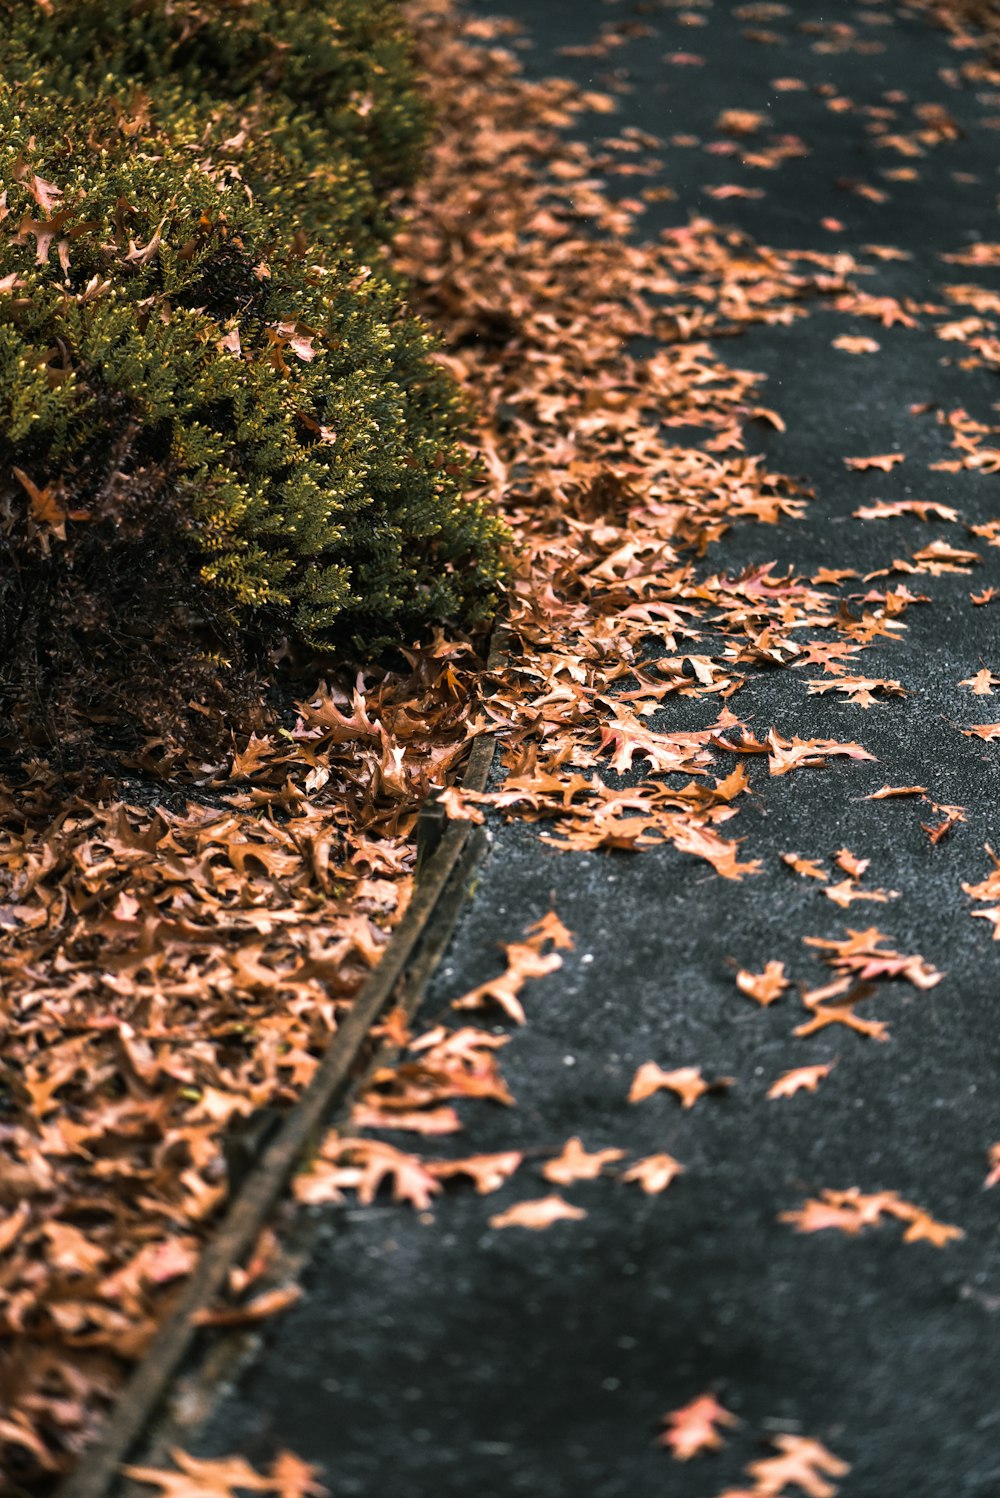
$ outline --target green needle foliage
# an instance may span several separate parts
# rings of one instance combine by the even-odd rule
[[[375,650],[445,619],[475,627],[496,607],[505,533],[497,518],[463,494],[471,482],[460,406],[452,383],[430,357],[433,344],[371,252],[384,227],[377,204],[387,185],[411,172],[425,126],[392,4],[328,0],[309,9],[277,0],[223,0],[203,9],[180,0],[19,0],[0,48],[0,642],[0,694],[26,734],[62,734],[67,716],[110,725],[113,735],[155,728],[168,741],[223,722],[251,692],[251,666],[278,638]]]

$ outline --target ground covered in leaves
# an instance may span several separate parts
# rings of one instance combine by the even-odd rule
[[[1000,932],[997,795],[1000,411],[1000,238],[996,215],[1000,74],[964,20],[935,31],[933,6],[852,5],[832,22],[819,5],[546,3],[529,39],[481,3],[467,17],[427,0],[415,9],[441,122],[431,172],[412,200],[398,258],[447,340],[443,357],[478,402],[488,483],[521,542],[510,661],[474,707],[470,655],[442,639],[413,661],[415,674],[317,694],[283,736],[202,772],[196,801],[144,810],[80,803],[53,820],[43,777],[8,856],[24,873],[11,901],[10,1001],[18,1018],[8,1139],[19,1170],[3,1230],[11,1258],[4,1313],[24,1352],[3,1393],[21,1401],[2,1433],[21,1462],[56,1465],[83,1439],[121,1351],[139,1351],[226,1189],[219,1135],[233,1115],[294,1095],[405,899],[413,811],[422,788],[454,767],[470,730],[494,731],[503,744],[498,782],[484,797],[448,793],[449,813],[493,824],[492,857],[413,1036],[388,1026],[401,1051],[296,1181],[295,1197],[332,1215],[298,1305],[267,1329],[262,1359],[198,1438],[200,1452],[323,1464],[336,1493],[488,1493],[873,1494],[996,1492],[993,1362],[998,1286],[996,1061],[994,932]],[[299,1464],[296,1479],[259,1475],[262,1490],[306,1492],[312,1475]]]

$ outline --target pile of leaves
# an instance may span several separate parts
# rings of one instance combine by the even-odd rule
[[[977,51],[985,47],[994,62],[1000,55],[1000,3],[996,0],[907,0],[907,8],[915,9],[928,16],[939,26],[950,33],[956,47]],[[974,70],[980,64],[978,59],[973,59],[969,66]]]
[[[352,0],[334,0],[301,16],[260,0],[224,7],[124,4],[108,73],[106,7],[75,3],[21,7],[0,48],[0,388],[0,709],[27,742],[65,745],[77,724],[109,746],[135,750],[144,731],[215,748],[231,723],[253,727],[261,692],[252,675],[283,640],[315,647],[354,641],[369,655],[446,617],[473,627],[491,616],[502,570],[503,526],[482,504],[465,499],[470,477],[462,407],[449,376],[430,359],[432,340],[380,263],[378,195],[408,175],[425,127],[397,13],[385,4],[367,14]]]
[[[477,817],[484,801],[510,817],[549,823],[546,839],[561,848],[640,848],[668,841],[737,880],[757,867],[724,832],[750,782],[732,756],[765,755],[772,776],[872,757],[861,744],[771,732],[755,737],[729,706],[735,693],[761,671],[824,669],[816,689],[891,694],[899,684],[854,675],[854,659],[870,645],[899,633],[914,596],[901,587],[869,592],[858,608],[839,596],[844,576],[826,568],[806,579],[757,565],[731,573],[711,559],[731,527],[795,521],[807,513],[808,493],[746,450],[749,422],[781,423],[780,415],[759,404],[757,375],[724,362],[712,342],[757,324],[787,324],[818,303],[853,312],[867,305],[851,276],[862,269],[848,253],[777,253],[700,217],[647,243],[631,237],[644,206],[642,198],[612,197],[595,174],[626,159],[632,175],[652,166],[657,142],[632,130],[610,140],[603,156],[561,138],[559,128],[580,115],[613,111],[614,99],[558,80],[529,84],[510,52],[458,38],[445,13],[434,27],[433,63],[455,80],[439,103],[447,145],[433,156],[396,249],[424,309],[445,330],[448,367],[485,408],[479,451],[520,546],[509,619],[519,648],[486,703],[487,725],[501,736],[506,777],[500,791],[450,799],[451,815]],[[692,731],[672,727],[664,709],[671,698],[717,698],[716,720]],[[504,33],[503,22],[477,21],[466,28],[479,41]],[[698,441],[670,441],[677,428]],[[652,340],[654,353],[629,352]]]
[[[197,769],[197,782],[163,799],[136,782],[133,797],[80,795],[42,759],[0,793],[0,1013],[3,1040],[0,1128],[5,1163],[0,1190],[0,1318],[5,1348],[0,1356],[0,1465],[20,1483],[65,1471],[91,1437],[131,1361],[142,1355],[229,1194],[229,1142],[249,1114],[286,1107],[298,1096],[406,906],[413,880],[413,823],[432,782],[447,777],[468,751],[467,714],[479,664],[469,647],[439,639],[410,654],[408,669],[319,687],[283,727]]]

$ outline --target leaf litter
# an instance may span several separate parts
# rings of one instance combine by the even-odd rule
[[[730,570],[715,554],[733,526],[797,525],[809,514],[811,492],[746,449],[748,422],[785,423],[759,402],[759,376],[720,359],[714,340],[827,311],[905,331],[939,315],[939,336],[969,346],[969,364],[999,367],[993,304],[978,287],[950,286],[944,313],[861,290],[868,267],[846,249],[775,251],[700,215],[643,243],[632,237],[644,200],[612,197],[599,182],[593,150],[565,133],[581,115],[614,113],[613,96],[560,79],[525,80],[500,20],[459,18],[446,0],[411,5],[440,126],[425,178],[410,194],[396,259],[444,340],[440,356],[475,402],[482,486],[504,510],[517,540],[507,663],[488,678],[471,643],[439,633],[394,670],[333,671],[286,719],[213,764],[186,764],[147,744],[141,774],[187,788],[151,801],[111,783],[68,785],[40,759],[0,789],[0,918],[7,1109],[2,1324],[19,1345],[4,1375],[12,1413],[0,1435],[21,1470],[66,1471],[112,1401],[127,1362],[142,1355],[227,1197],[226,1137],[248,1115],[294,1102],[404,911],[414,881],[416,811],[435,785],[450,816],[535,821],[555,848],[631,852],[665,843],[734,882],[762,868],[732,829],[743,799],[772,779],[805,770],[848,777],[875,756],[853,738],[799,738],[792,723],[754,726],[739,700],[760,674],[820,666],[803,691],[890,713],[910,685],[854,672],[854,657],[900,639],[909,606],[928,601],[903,587],[843,596],[857,571],[830,565],[808,579],[766,563]],[[514,1104],[498,1064],[509,1035],[449,1023],[415,1038],[396,1028],[401,1060],[375,1070],[344,1134],[332,1131],[294,1185],[300,1202],[400,1200],[423,1212],[454,1182],[491,1194],[524,1167],[519,1151],[434,1161],[366,1136],[381,1129],[444,1137],[460,1131],[469,1100]],[[943,976],[919,955],[898,953],[878,929],[849,930],[846,939],[809,938],[837,976],[800,996],[808,1016],[797,1037],[837,1024],[883,1041],[888,1027],[855,1012],[883,980],[932,989]],[[573,940],[553,911],[506,949],[506,970],[455,1002],[492,1020],[524,1023],[523,988],[557,971]],[[852,1234],[886,1216],[905,1223],[904,1241],[947,1242],[961,1233],[889,1193],[850,1191],[826,1191],[786,1218],[804,1232],[821,1222]],[[848,1467],[815,1441],[780,1434],[775,1455],[749,1465],[753,1493],[830,1495]],[[1000,426],[927,407],[956,454],[928,471],[1000,473]],[[309,1486],[176,1454],[186,1490],[316,1492]],[[648,1062],[636,1073],[632,1101],[671,1089],[685,1108],[734,1080]],[[947,578],[981,564],[981,555],[937,539],[878,573]],[[497,735],[504,777],[483,796],[453,787],[475,732]],[[491,1225],[539,1228],[586,1213],[554,1194],[494,1213]],[[575,1139],[541,1173],[570,1185],[625,1157],[613,1146],[588,1154]],[[936,500],[867,503],[854,518],[956,524],[959,512]],[[787,854],[784,861],[839,903],[896,897],[859,886],[860,868],[834,886],[818,861]],[[945,111],[880,140],[906,159],[954,137]],[[658,1195],[685,1168],[661,1152],[614,1173]],[[789,983],[777,958],[739,985],[765,1009]],[[815,1089],[833,1062],[785,1072],[767,1097]],[[670,699],[706,700],[702,728],[677,727]],[[891,473],[906,453],[844,459],[850,469]],[[845,333],[833,345],[846,354],[878,354],[876,339]],[[247,1320],[269,1295],[250,1278],[239,1290]],[[944,259],[974,266],[1000,263],[978,244]],[[885,785],[866,799],[927,797],[925,787]],[[719,129],[741,137],[760,128],[732,110]],[[932,844],[960,820],[962,809],[941,805]],[[1000,901],[993,877],[964,888],[974,901]],[[988,696],[996,681],[985,668],[960,686]],[[756,164],[772,170],[799,147],[777,145]],[[971,307],[982,323],[954,320],[954,306]],[[989,743],[997,724],[961,730]],[[972,912],[1000,927],[1000,905]],[[170,1493],[181,1482],[138,1473]],[[973,527],[991,547],[1000,532]]]

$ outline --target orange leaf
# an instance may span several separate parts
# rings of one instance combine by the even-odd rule
[[[651,1061],[640,1066],[635,1075],[628,1097],[629,1102],[634,1103],[644,1100],[660,1090],[670,1090],[678,1096],[684,1109],[690,1109],[700,1097],[712,1091],[728,1089],[736,1079],[729,1077],[720,1077],[711,1082],[705,1082],[700,1067],[684,1067],[667,1072]]]
[[[872,469],[877,469],[884,472],[889,472],[895,465],[904,461],[905,455],[897,453],[859,457],[844,457],[845,467],[853,471],[864,471]]]
[[[719,1449],[723,1444],[723,1438],[717,1427],[721,1425],[731,1427],[740,1423],[737,1417],[723,1407],[712,1394],[708,1393],[698,1397],[685,1406],[662,1416],[666,1428],[658,1438],[658,1443],[669,1450],[676,1461],[687,1461],[704,1452]]]
[[[542,1167],[542,1174],[548,1180],[561,1185],[568,1185],[578,1180],[593,1179],[600,1175],[605,1165],[623,1158],[625,1151],[615,1148],[608,1148],[589,1153],[583,1147],[580,1138],[574,1136],[567,1141],[560,1156],[549,1161]]]
[[[505,1211],[489,1218],[489,1225],[496,1229],[512,1227],[521,1227],[532,1230],[543,1230],[560,1220],[579,1220],[586,1217],[586,1212],[565,1202],[559,1195],[554,1194],[545,1197],[516,1204]]]
[[[658,1153],[639,1160],[621,1174],[621,1181],[628,1183],[637,1183],[646,1194],[658,1194],[664,1191],[678,1175],[684,1172],[685,1167],[667,1153]]]
[[[768,1100],[790,1097],[802,1089],[815,1092],[820,1081],[830,1074],[835,1062],[823,1064],[808,1065],[785,1072],[773,1083],[767,1094]]]
[[[439,1180],[448,1180],[462,1174],[471,1179],[478,1194],[488,1194],[500,1188],[521,1164],[523,1156],[518,1150],[491,1154],[484,1154],[451,1161],[428,1162],[426,1167],[429,1173]]]
[[[826,1479],[843,1477],[850,1471],[850,1464],[838,1458],[820,1442],[795,1435],[780,1434],[771,1438],[780,1455],[751,1462],[746,1469],[756,1484],[755,1491],[763,1498],[776,1498],[795,1485],[810,1498],[835,1498],[837,1486]]]
[[[767,962],[763,973],[756,974],[741,969],[736,976],[736,984],[740,991],[763,1006],[767,1006],[775,1002],[789,986],[789,981],[785,974],[784,962],[772,960]]]

